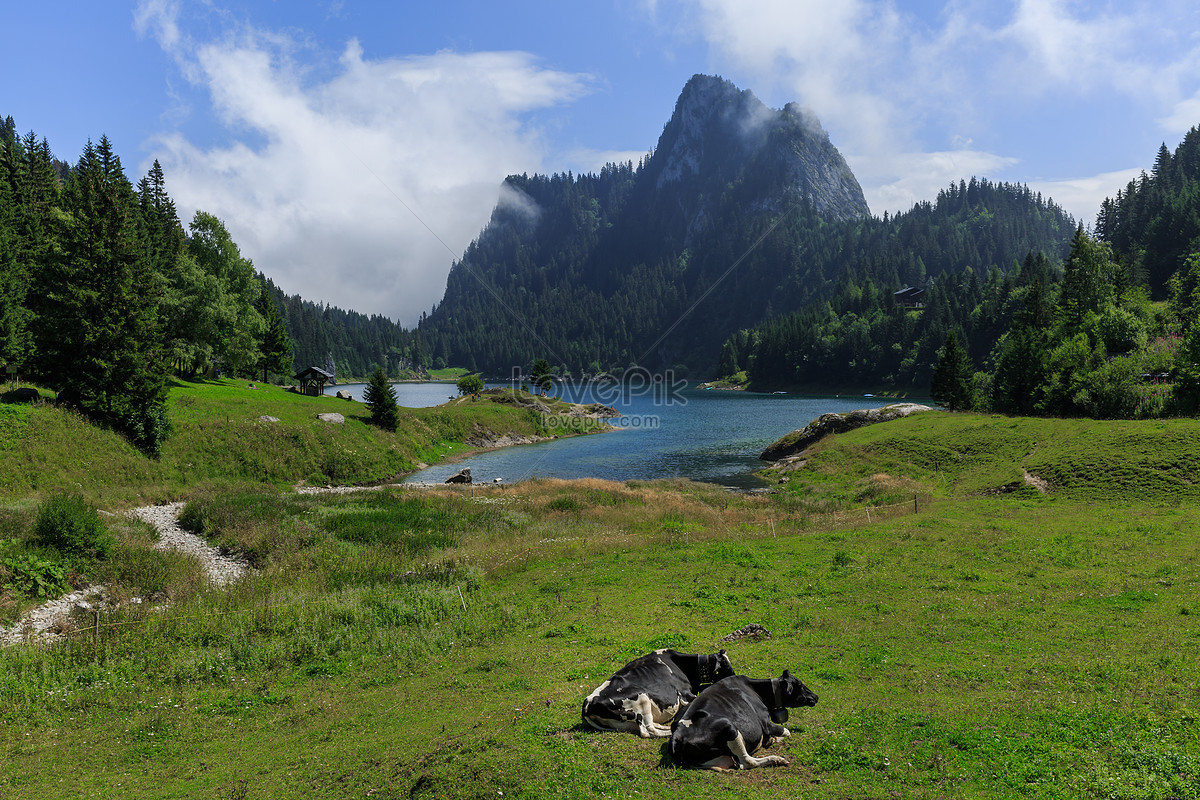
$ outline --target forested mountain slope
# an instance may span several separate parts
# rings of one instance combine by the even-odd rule
[[[856,179],[815,118],[793,105],[774,111],[719,77],[695,76],[685,88],[654,152],[641,162],[609,165],[597,175],[509,176],[489,224],[451,272],[443,301],[418,328],[434,356],[499,376],[542,355],[571,373],[618,369],[636,363],[653,369],[672,368],[695,376],[715,373],[721,342],[733,332],[833,297],[848,277],[893,290],[971,267],[981,274],[994,265],[1009,270],[1033,249],[1062,254],[1075,225],[1057,206],[1024,188],[973,180],[953,186],[938,199],[891,219],[871,218]]]

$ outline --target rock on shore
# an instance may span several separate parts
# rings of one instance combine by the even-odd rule
[[[919,412],[935,410],[929,406],[913,403],[896,403],[879,408],[827,413],[810,422],[806,427],[789,433],[775,442],[760,454],[759,458],[764,461],[777,462],[796,457],[813,444],[828,435],[845,432],[868,425],[892,420]]]

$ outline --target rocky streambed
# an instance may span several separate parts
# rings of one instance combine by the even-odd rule
[[[177,550],[193,556],[199,561],[209,581],[218,586],[226,585],[244,574],[249,568],[244,560],[228,556],[205,542],[202,538],[183,529],[177,521],[183,502],[132,509],[129,515],[149,523],[158,531],[159,537],[154,547],[161,550]],[[86,613],[109,607],[106,586],[95,583],[48,602],[28,612],[14,625],[0,629],[0,647],[27,641],[53,642],[62,638],[72,629],[71,614],[81,612]],[[142,602],[138,597],[129,602]]]

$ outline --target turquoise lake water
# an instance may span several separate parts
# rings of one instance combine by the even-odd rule
[[[687,388],[669,394],[586,384],[558,386],[551,392],[573,402],[606,402],[625,416],[612,422],[622,427],[612,432],[486,451],[457,463],[430,467],[409,477],[407,481],[439,483],[464,466],[471,466],[473,481],[486,484],[496,478],[511,482],[537,477],[577,478],[593,477],[619,481],[668,477],[684,477],[743,489],[766,485],[750,473],[765,465],[756,456],[771,443],[824,413],[882,406],[892,401],[882,397],[763,394]],[[456,393],[453,384],[395,384],[399,405],[413,407],[439,405]],[[360,401],[364,384],[348,384],[330,389],[349,389]]]

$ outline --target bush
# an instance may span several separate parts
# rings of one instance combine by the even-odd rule
[[[163,445],[171,433],[171,426],[165,403],[161,399],[147,403],[131,403],[114,417],[113,424],[118,431],[126,436],[133,445],[147,455],[153,458],[159,457]]]
[[[479,375],[474,374],[470,374],[462,377],[457,381],[456,386],[460,396],[474,395],[484,391],[485,385]]]
[[[1109,354],[1121,354],[1144,347],[1148,338],[1144,323],[1134,314],[1126,310],[1109,305],[1099,317],[1096,324],[1097,332]]]
[[[60,494],[50,498],[40,507],[33,529],[34,538],[40,544],[68,554],[104,558],[112,547],[113,539],[100,518],[96,510],[87,505],[80,494]]]

